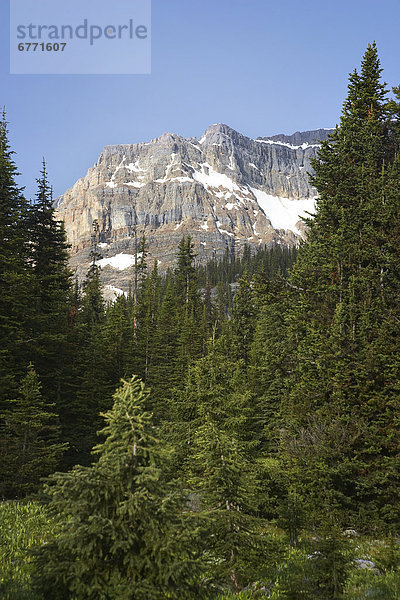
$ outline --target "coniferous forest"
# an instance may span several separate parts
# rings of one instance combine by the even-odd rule
[[[190,236],[183,237],[176,251],[176,268],[161,273],[142,239],[140,259],[132,270],[131,291],[106,304],[102,296],[96,223],[93,230],[90,267],[83,282],[76,281],[68,265],[69,249],[62,223],[56,220],[45,162],[38,177],[36,198],[29,202],[17,183],[17,166],[9,144],[6,114],[0,128],[0,434],[0,596],[9,599],[110,600],[269,598],[276,600],[399,599],[400,587],[400,86],[389,92],[383,82],[376,45],[368,46],[359,69],[351,73],[339,125],[321,146],[310,177],[319,194],[315,215],[307,219],[308,237],[296,248],[245,248],[243,254],[195,267],[195,250]]]

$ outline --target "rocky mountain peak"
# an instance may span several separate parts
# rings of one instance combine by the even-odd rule
[[[166,133],[147,143],[105,146],[95,166],[56,202],[59,217],[64,220],[69,241],[72,246],[72,263],[81,278],[87,270],[93,221],[98,220],[104,282],[116,288],[127,289],[130,278],[136,238],[145,235],[149,244],[150,260],[159,259],[161,271],[175,264],[177,247],[182,236],[190,234],[194,240],[198,261],[203,262],[213,257],[221,257],[225,252],[240,253],[245,244],[255,247],[262,245],[295,244],[304,231],[300,215],[313,211],[316,192],[309,184],[307,172],[311,170],[310,160],[318,150],[317,140],[326,135],[325,129],[252,140],[224,124],[214,124],[208,128],[199,140],[192,138],[186,139],[176,134]]]
[[[257,139],[262,142],[266,142],[281,143],[281,144],[305,149],[306,147],[314,145],[318,147],[321,141],[325,140],[334,129],[324,129],[320,128],[320,129],[301,132],[298,131],[291,135],[279,134],[268,137],[261,137]]]

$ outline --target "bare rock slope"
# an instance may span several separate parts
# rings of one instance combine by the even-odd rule
[[[138,240],[145,233],[149,246],[151,263],[157,258],[162,270],[175,263],[177,246],[182,236],[190,233],[194,241],[199,263],[223,255],[227,248],[232,252],[240,252],[245,243],[253,246],[295,243],[304,230],[301,216],[313,210],[317,191],[309,185],[310,159],[316,155],[320,142],[330,131],[321,129],[287,136],[281,135],[253,140],[222,124],[210,126],[200,140],[167,133],[150,142],[127,145],[106,146],[96,164],[56,201],[58,217],[64,220],[69,242],[72,246],[71,264],[81,278],[87,270],[93,222],[98,220],[104,283],[126,291],[130,279],[135,245],[135,229]]]

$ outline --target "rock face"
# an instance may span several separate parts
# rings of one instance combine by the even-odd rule
[[[83,277],[87,270],[93,223],[96,219],[99,224],[99,245],[104,257],[102,262],[104,283],[126,291],[131,276],[135,241],[145,234],[149,247],[151,263],[157,257],[161,271],[175,264],[177,246],[182,236],[190,233],[194,241],[198,262],[204,262],[213,257],[221,257],[227,251],[240,253],[244,245],[294,244],[305,230],[300,217],[314,208],[316,192],[309,184],[307,172],[311,171],[310,159],[316,155],[319,140],[325,139],[330,130],[320,130],[253,140],[222,124],[210,126],[200,140],[167,133],[148,143],[105,147],[96,165],[68,191],[56,200],[57,216],[64,221],[69,242],[72,246],[72,267],[76,269],[79,277]]]

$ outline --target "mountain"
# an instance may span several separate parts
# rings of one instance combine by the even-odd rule
[[[280,135],[254,140],[241,134],[224,124],[216,124],[208,128],[200,140],[167,133],[147,143],[106,146],[96,164],[75,185],[56,200],[58,218],[64,220],[69,242],[72,247],[71,263],[80,277],[84,276],[88,266],[93,220],[99,223],[99,245],[104,257],[101,261],[104,283],[126,291],[131,275],[130,266],[134,263],[135,231],[138,239],[145,233],[149,246],[151,262],[158,258],[161,271],[175,264],[177,246],[183,235],[192,234],[199,263],[214,257],[222,257],[227,250],[240,253],[246,243],[252,246],[296,243],[305,230],[299,216],[313,211],[316,193],[307,180],[311,170],[310,159],[316,155],[319,140],[325,139],[330,130],[321,129],[296,133],[290,136]]]

